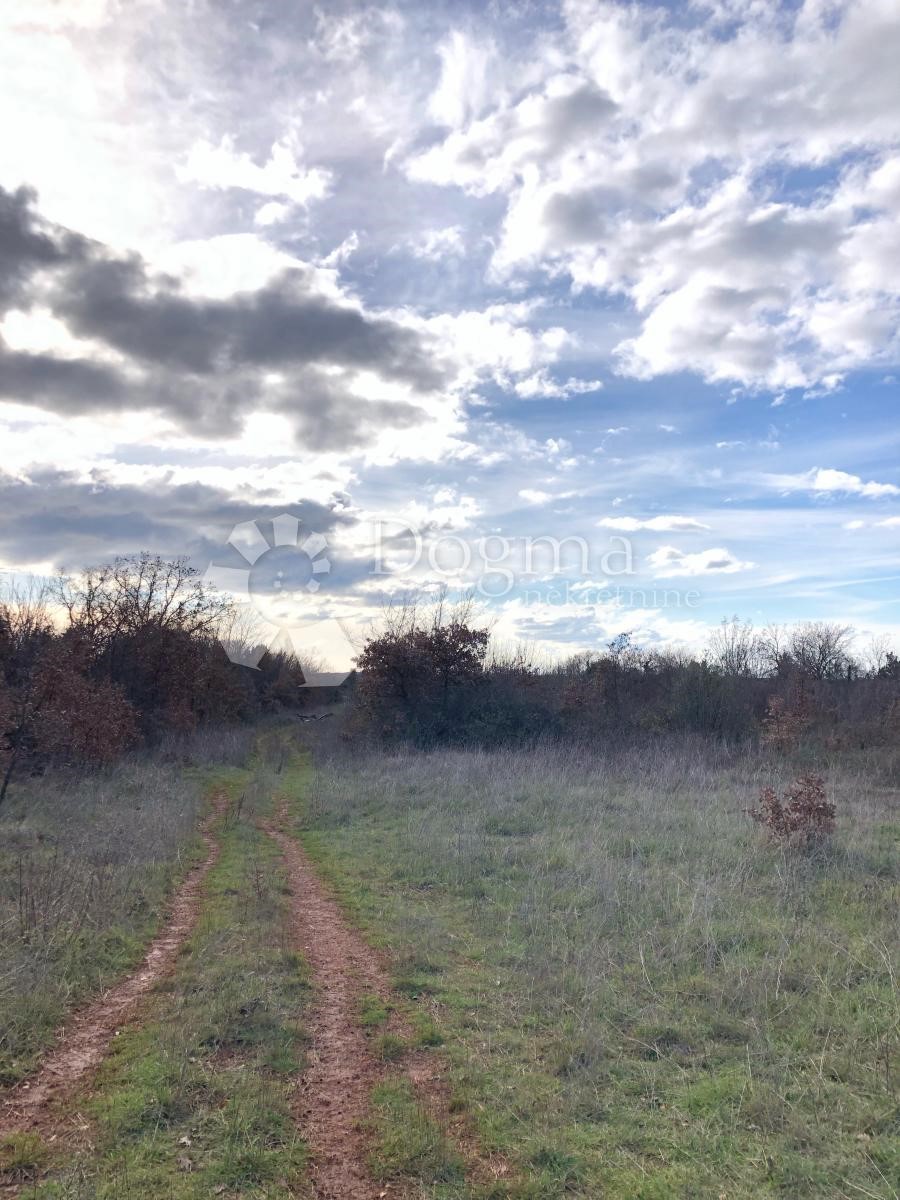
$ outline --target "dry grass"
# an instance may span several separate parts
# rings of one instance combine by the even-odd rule
[[[246,757],[252,738],[244,733],[205,733],[198,738],[173,741],[150,755],[135,756],[101,772],[83,775],[55,771],[23,781],[12,790],[0,813],[0,1083],[11,1083],[25,1075],[51,1040],[67,1010],[133,965],[155,929],[174,879],[185,872],[198,848],[195,833],[203,790],[197,769],[210,761],[223,762]]]
[[[362,921],[392,948],[399,964],[397,985],[432,1010],[448,1038],[459,1101],[473,1113],[486,1143],[518,1164],[522,1196],[712,1197],[896,1195],[900,1176],[900,1002],[897,991],[900,836],[894,759],[840,759],[820,764],[839,817],[831,844],[804,851],[769,844],[746,814],[764,786],[784,784],[808,767],[687,741],[658,741],[602,752],[570,747],[527,752],[343,755],[323,748],[308,804],[306,840]]]

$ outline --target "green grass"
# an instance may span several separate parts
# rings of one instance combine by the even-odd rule
[[[897,794],[849,760],[833,764],[830,781],[840,812],[833,847],[818,856],[785,853],[764,843],[744,812],[779,766],[770,762],[702,754],[677,744],[658,753],[610,758],[568,751],[372,755],[349,763],[322,762],[310,787],[301,836],[357,922],[394,957],[397,987],[446,1041],[454,1106],[468,1113],[487,1152],[503,1154],[512,1164],[509,1196],[658,1198],[895,1197],[900,1186],[900,951],[896,916],[900,899]]]
[[[264,1198],[270,1200],[308,1194],[305,1178],[306,1151],[290,1113],[291,1082],[303,1063],[304,1033],[296,1020],[308,997],[307,971],[290,946],[287,922],[286,888],[276,845],[252,823],[267,804],[271,789],[248,771],[231,770],[214,781],[227,788],[235,804],[222,826],[222,855],[210,875],[200,920],[172,980],[160,994],[146,1021],[120,1035],[89,1099],[78,1106],[96,1125],[97,1151],[61,1165],[34,1192],[42,1198],[110,1200],[164,1196],[169,1200],[207,1200],[212,1196]]]
[[[203,790],[190,772],[177,765],[130,759],[94,777],[75,779],[61,773],[24,781],[15,788],[0,812],[0,1087],[24,1078],[55,1040],[55,1032],[69,1011],[137,965],[165,910],[167,897],[201,854],[202,845],[195,829]]]
[[[50,1161],[50,1149],[38,1135],[33,1133],[0,1134],[0,1179],[6,1178],[16,1182],[22,1182],[32,1179]]]
[[[445,1133],[421,1105],[407,1079],[398,1077],[378,1085],[373,1091],[371,1125],[374,1141],[370,1162],[374,1177],[381,1181],[403,1178],[415,1178],[428,1188],[439,1188],[431,1194],[450,1196],[463,1195],[464,1179],[462,1160]]]
[[[359,1006],[359,1023],[365,1029],[373,1029],[386,1023],[389,1017],[389,1009],[378,995],[367,993],[360,997]]]

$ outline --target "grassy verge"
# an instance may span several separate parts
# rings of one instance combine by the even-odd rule
[[[370,937],[389,947],[397,965],[395,983],[447,1040],[455,1105],[468,1111],[486,1150],[508,1157],[518,1179],[506,1192],[517,1197],[712,1198],[863,1196],[892,1200],[900,1187],[900,1014],[897,913],[900,890],[896,796],[851,767],[831,775],[840,824],[831,850],[813,857],[785,854],[763,843],[745,815],[771,763],[707,761],[670,748],[666,756],[607,759],[568,752],[374,756],[357,764],[332,761],[317,768],[306,810],[303,840]],[[383,1101],[388,1126],[402,1131],[394,1095]]]
[[[266,809],[272,792],[267,782],[233,769],[212,782],[227,788],[233,802],[221,828],[221,858],[210,874],[201,918],[172,981],[158,998],[145,1024],[121,1034],[90,1098],[80,1108],[96,1126],[96,1150],[59,1169],[35,1187],[35,1196],[63,1200],[116,1200],[162,1196],[172,1200],[207,1200],[212,1196],[278,1199],[306,1194],[304,1181],[305,1147],[299,1139],[290,1112],[291,1079],[302,1066],[304,1035],[296,1020],[309,990],[304,967],[290,947],[285,888],[276,846],[254,824]]]
[[[0,813],[0,1086],[12,1084],[30,1073],[68,1011],[136,965],[157,928],[168,895],[197,859],[203,845],[195,831],[204,793],[196,776],[178,764],[136,758],[95,776],[78,779],[55,773],[19,785]]]
[[[429,1194],[447,1200],[473,1196],[466,1186],[462,1160],[445,1133],[420,1103],[408,1079],[398,1075],[377,1086],[372,1095],[371,1131],[373,1136],[370,1163],[374,1178],[385,1183],[395,1179],[411,1178],[420,1182]]]

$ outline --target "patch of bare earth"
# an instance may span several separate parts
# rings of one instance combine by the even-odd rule
[[[386,968],[370,945],[349,925],[336,901],[331,898],[300,843],[284,830],[287,814],[282,806],[274,822],[263,825],[281,848],[289,880],[293,932],[297,949],[303,954],[312,972],[317,999],[307,1021],[311,1041],[308,1066],[299,1083],[295,1104],[295,1118],[310,1148],[312,1180],[317,1200],[370,1200],[411,1195],[403,1185],[374,1181],[367,1167],[368,1144],[365,1126],[373,1087],[385,1077],[385,1066],[374,1056],[359,1023],[360,998],[366,993],[375,994],[389,1007],[393,998]],[[406,1068],[425,1108],[453,1135],[475,1177],[496,1177],[507,1169],[480,1161],[474,1139],[463,1128],[463,1122],[448,1116],[449,1093],[434,1054],[412,1054]],[[390,1025],[399,1035],[411,1032],[395,1013]]]
[[[91,1001],[65,1024],[59,1032],[57,1046],[47,1054],[35,1075],[17,1085],[0,1099],[0,1133],[36,1132],[52,1141],[67,1132],[60,1108],[100,1065],[119,1029],[135,1019],[141,1002],[153,987],[172,971],[179,952],[194,926],[199,912],[202,888],[208,873],[218,859],[219,845],[212,833],[213,824],[224,811],[226,799],[223,793],[213,798],[213,810],[200,827],[206,850],[206,857],[191,870],[172,898],[163,927],[152,941],[139,968]]]

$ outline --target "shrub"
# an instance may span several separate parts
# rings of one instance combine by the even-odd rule
[[[805,690],[801,687],[791,699],[776,695],[769,698],[766,714],[762,723],[762,743],[783,751],[790,750],[796,746],[803,732],[810,723],[810,712]]]
[[[758,823],[764,826],[775,839],[781,842],[795,841],[809,843],[833,832],[836,807],[826,799],[824,780],[818,775],[809,773],[801,776],[785,790],[781,797],[770,785],[760,792],[758,807],[749,810],[749,815]]]

